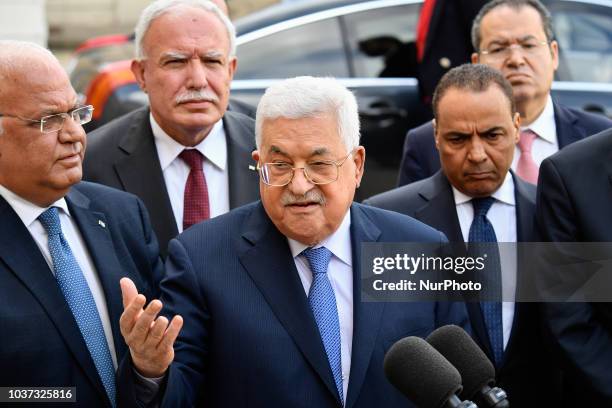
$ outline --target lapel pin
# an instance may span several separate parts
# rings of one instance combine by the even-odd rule
[[[101,220],[98,220],[98,226],[99,224],[102,228],[106,228],[106,224]]]

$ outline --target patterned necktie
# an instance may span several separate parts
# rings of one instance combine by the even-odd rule
[[[203,156],[197,149],[185,149],[179,156],[190,168],[190,172],[186,182],[184,194],[183,228],[184,230],[199,222],[210,218],[209,199],[207,185],[202,165],[203,160]]]
[[[532,145],[537,136],[533,131],[528,129],[521,131],[520,139],[518,145],[518,146],[521,153],[518,160],[517,167],[517,175],[532,184],[537,184],[539,169],[538,165],[535,162],[532,155]]]
[[[469,250],[470,256],[474,257],[486,255],[487,257],[486,265],[488,266],[484,279],[486,280],[487,297],[490,299],[499,299],[496,301],[485,301],[480,303],[490,342],[493,349],[494,362],[497,366],[501,363],[503,355],[503,329],[501,299],[501,266],[498,248],[494,245],[488,245],[480,246],[476,244],[469,244]],[[490,197],[472,199],[472,203],[474,210],[474,217],[470,228],[468,241],[471,243],[497,243],[496,235],[492,225],[486,216],[495,199]]]
[[[302,253],[308,261],[313,274],[313,280],[308,297],[328,359],[330,366],[340,398],[340,401],[344,401],[343,392],[340,328],[335,295],[327,274],[328,265],[333,254],[325,247],[314,248],[306,248]]]
[[[51,207],[42,213],[38,218],[48,234],[48,246],[51,256],[56,279],[81,332],[112,405],[115,406],[115,372],[111,356],[101,320],[92,294],[85,278],[62,232],[57,207]]]

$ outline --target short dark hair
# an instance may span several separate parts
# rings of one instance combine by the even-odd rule
[[[489,12],[498,7],[505,6],[517,10],[523,7],[530,7],[536,10],[540,15],[544,32],[549,43],[554,40],[554,35],[552,26],[551,15],[547,8],[538,0],[492,0],[484,5],[474,19],[471,31],[471,39],[474,50],[478,52],[480,48],[481,36],[481,24],[483,19]]]
[[[516,113],[516,108],[514,100],[512,87],[500,71],[483,64],[463,64],[448,71],[440,80],[434,92],[432,104],[434,116],[438,121],[439,115],[438,108],[440,101],[448,90],[452,88],[476,92],[483,92],[489,89],[490,86],[494,85],[498,86],[506,97],[508,101],[512,115]]]

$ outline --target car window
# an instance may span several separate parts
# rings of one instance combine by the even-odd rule
[[[549,4],[553,18],[553,26],[555,30],[555,36],[559,43],[560,48],[561,66],[557,76],[557,80],[572,81],[599,82],[612,83],[612,8],[575,2],[560,2]]]
[[[349,75],[338,19],[330,18],[287,29],[240,45],[237,50],[238,68],[235,79],[254,79],[285,78],[303,75],[348,77]]]
[[[407,58],[393,58],[397,53],[410,52],[406,50],[407,46],[415,40],[416,27],[420,4],[405,5],[380,8],[347,15],[343,19],[347,28],[347,35],[353,58],[355,76],[360,77],[401,76],[399,75],[386,75],[382,72],[397,72],[397,67],[388,66],[394,62],[401,64]]]

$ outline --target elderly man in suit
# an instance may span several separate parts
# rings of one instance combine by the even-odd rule
[[[121,367],[125,385],[144,386],[141,376],[158,378],[161,406],[260,407],[402,407],[413,406],[384,378],[383,359],[386,351],[395,341],[407,335],[425,336],[438,326],[453,322],[465,326],[467,318],[464,303],[418,302],[408,304],[361,301],[360,255],[362,242],[428,242],[438,246],[447,240],[441,233],[409,217],[357,204],[352,201],[363,174],[365,151],[359,144],[359,124],[356,97],[332,78],[297,77],[272,86],[261,99],[257,113],[257,149],[252,156],[259,164],[261,200],[188,230],[170,243],[167,278],[163,284],[161,299],[142,311],[143,301],[126,279],[123,283],[126,308],[122,318],[123,333],[131,347],[132,365]],[[126,404],[134,404],[135,389],[127,387],[120,393]],[[164,336],[168,320],[163,316],[153,320],[164,303],[166,317],[175,315]],[[185,324],[173,350],[171,343],[182,318]]]
[[[90,121],[93,107],[78,105],[76,95],[63,68],[49,51],[35,44],[13,41],[0,41],[0,191],[0,378],[0,387],[76,387],[74,407],[115,407],[116,382],[115,369],[128,349],[119,330],[119,318],[122,310],[119,280],[126,275],[149,297],[157,294],[162,268],[156,240],[143,203],[132,195],[93,183],[81,182],[81,165],[86,145],[85,133],[81,125]]]
[[[136,28],[136,58],[132,63],[132,70],[142,89],[148,94],[150,106],[126,115],[88,134],[90,147],[84,166],[85,179],[134,193],[144,201],[152,217],[152,221],[164,255],[169,240],[191,225],[257,199],[256,173],[248,169],[254,145],[254,120],[239,113],[227,110],[230,83],[236,68],[235,45],[235,31],[227,16],[207,0],[158,0],[149,5],[142,13]]]
[[[476,52],[472,54],[472,62],[485,64],[501,71],[513,88],[514,100],[521,117],[521,142],[516,146],[512,167],[519,176],[533,184],[537,183],[538,168],[543,159],[569,144],[611,127],[612,121],[605,117],[565,107],[553,101],[550,94],[554,73],[558,66],[559,57],[558,45],[553,36],[550,12],[537,0],[494,0],[487,3],[475,18],[472,29],[472,42]],[[434,145],[433,125],[429,122],[408,132],[405,141],[398,182],[400,186],[429,177],[440,169],[440,161]]]
[[[440,81],[433,98],[435,140],[443,170],[428,178],[381,194],[366,200],[367,204],[409,215],[445,233],[452,242],[483,242],[477,231],[490,231],[488,242],[529,242],[534,240],[535,186],[525,182],[509,170],[513,157],[515,145],[519,139],[520,117],[514,106],[511,86],[498,71],[481,64],[466,64],[450,71]],[[558,373],[552,369],[540,336],[539,306],[534,303],[518,303],[504,300],[492,311],[487,304],[468,303],[468,311],[476,340],[495,365],[498,385],[506,391],[513,406],[528,407],[555,406],[555,392],[558,388]],[[500,271],[503,289],[522,286],[521,280],[526,278],[517,266],[519,251],[503,247]]]
[[[537,221],[542,240],[558,242],[612,242],[612,213],[610,209],[612,194],[612,128],[579,142],[550,157],[542,163],[537,200]],[[547,303],[544,309],[545,323],[553,337],[560,360],[564,363],[565,395],[568,406],[612,406],[612,376],[609,368],[612,363],[612,309],[609,303]],[[608,293],[611,288],[604,288]]]

